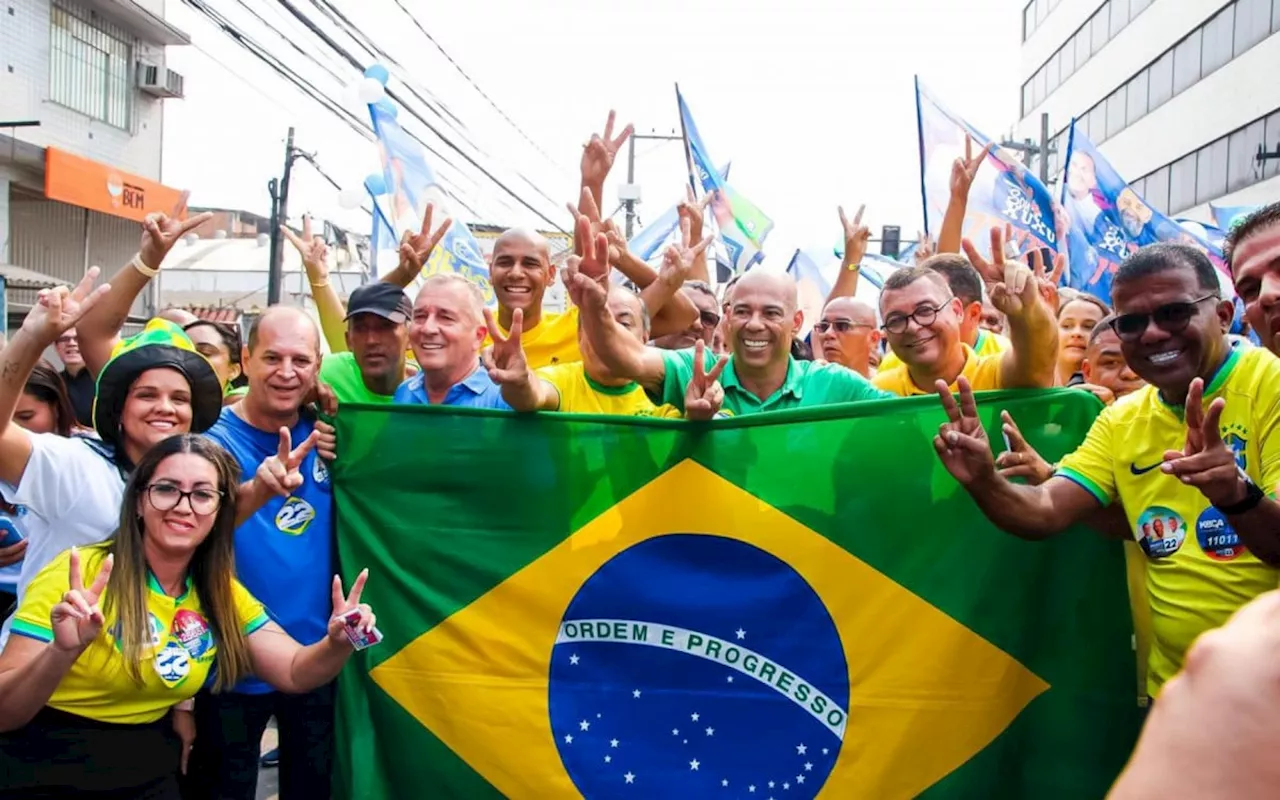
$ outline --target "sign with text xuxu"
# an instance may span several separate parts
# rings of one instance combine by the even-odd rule
[[[371,570],[365,597],[376,609],[384,643],[356,655],[339,683],[337,787],[348,798],[710,798],[1101,797],[1119,772],[1136,739],[1139,713],[1123,547],[1082,529],[1041,544],[1021,541],[993,528],[936,459],[931,442],[944,415],[935,398],[770,413],[700,425],[683,421],[548,414],[531,416],[431,407],[345,406],[338,418],[340,457],[334,468],[342,571]],[[1005,408],[1046,457],[1054,460],[1081,441],[1099,405],[1087,394],[1062,390],[1040,393],[992,393],[979,406],[989,426]]]
[[[49,199],[140,222],[151,212],[170,213],[178,201],[182,192],[170,187],[55,148],[46,148],[45,193]]]

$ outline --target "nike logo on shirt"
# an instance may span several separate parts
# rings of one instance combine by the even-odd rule
[[[1158,462],[1149,466],[1140,468],[1134,463],[1131,462],[1130,467],[1131,473],[1136,476],[1142,475],[1158,467],[1163,462]]]

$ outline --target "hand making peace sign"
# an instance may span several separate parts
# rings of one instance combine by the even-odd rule
[[[108,584],[113,565],[113,555],[106,556],[92,584],[88,589],[84,587],[78,548],[72,547],[69,556],[69,590],[63,594],[61,601],[51,609],[50,616],[54,648],[69,653],[77,653],[85,648],[100,634],[105,620],[98,603],[101,596]]]
[[[685,394],[685,409],[686,417],[691,420],[711,420],[722,406],[724,397],[723,388],[719,382],[719,378],[729,360],[727,356],[719,359],[709,372],[705,370],[706,348],[703,340],[698,340],[695,345],[693,373]]]
[[[960,484],[967,485],[992,476],[995,472],[996,466],[986,433],[978,416],[972,389],[967,379],[962,376],[957,379],[959,405],[944,380],[937,381],[936,388],[948,417],[949,421],[940,426],[939,433],[934,439],[934,447],[947,470]]]
[[[99,267],[92,266],[73,289],[63,285],[41,290],[35,303],[22,323],[22,329],[39,341],[52,344],[63,333],[73,327],[110,289],[110,284],[104,284],[95,289],[93,285],[99,275]]]
[[[484,312],[489,334],[493,342],[492,347],[485,350],[483,354],[484,365],[488,371],[491,379],[498,385],[507,385],[518,384],[528,380],[529,371],[525,354],[522,347],[521,340],[523,325],[523,310],[514,309],[511,327],[507,335],[503,335],[490,309],[485,308]]]
[[[966,134],[965,141],[965,153],[963,158],[957,158],[953,163],[950,180],[950,189],[953,196],[967,196],[977,172],[995,146],[995,142],[989,142],[975,159],[972,154],[972,138]]]
[[[575,221],[574,234],[574,253],[580,260],[579,269],[585,274],[596,279],[607,275],[610,262],[610,244],[608,235],[604,231],[604,226],[599,208],[590,190],[584,186],[581,193],[580,205],[576,208],[570,203],[565,204]]]
[[[255,474],[255,482],[279,496],[288,496],[305,482],[299,468],[307,454],[316,444],[320,434],[315,430],[296,448],[292,447],[290,430],[281,426],[278,453],[262,461]]]
[[[1207,410],[1202,408],[1204,380],[1197,377],[1191,381],[1185,404],[1186,440],[1182,451],[1172,450],[1164,452],[1163,472],[1174,476],[1186,484],[1194,486],[1214,505],[1227,506],[1241,499],[1243,484],[1233,451],[1226,445],[1221,436],[1219,425],[1226,402],[1222,397],[1213,399]]]
[[[453,222],[452,218],[446,217],[437,230],[432,234],[431,229],[435,205],[427,203],[422,225],[417,235],[407,230],[402,237],[399,250],[400,268],[412,270],[413,276],[418,276],[435,248],[448,232]]]
[[[359,630],[366,633],[374,626],[376,618],[369,605],[360,602],[362,593],[368,577],[368,568],[359,573],[349,594],[344,597],[340,575],[335,575],[332,584],[332,604],[333,612],[327,627],[327,634],[331,640],[350,647],[351,643],[344,631],[345,624],[341,616],[353,609],[360,609],[360,618],[356,625]]]
[[[159,212],[150,213],[144,219],[139,255],[143,265],[152,269],[158,269],[166,256],[179,239],[213,217],[212,212],[205,212],[183,220],[182,217],[187,214],[189,192],[183,191],[169,215]]]
[[[990,228],[991,261],[987,261],[977,250],[970,239],[962,239],[962,247],[969,260],[986,283],[992,304],[1008,317],[1018,317],[1039,298],[1040,286],[1030,267],[1017,260],[1006,260],[1003,233],[997,225]]]
[[[682,239],[679,244],[673,243],[663,252],[663,262],[659,274],[660,278],[672,281],[678,281],[678,286],[691,279],[693,267],[699,257],[713,241],[714,237],[709,235],[696,244],[692,244],[691,220],[682,217],[679,224]]]
[[[842,206],[838,206],[837,210],[844,234],[845,250],[844,263],[855,266],[861,263],[868,246],[870,235],[870,228],[862,223],[862,218],[865,211],[865,203],[858,208],[852,221],[848,220]]]
[[[610,110],[603,134],[593,134],[583,147],[583,155],[581,161],[581,173],[583,184],[597,186],[602,185],[612,167],[617,154],[622,146],[633,133],[633,125],[628,124],[616,138],[612,137],[616,116],[615,110]]]

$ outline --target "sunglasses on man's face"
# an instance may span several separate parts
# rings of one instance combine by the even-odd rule
[[[1167,333],[1178,333],[1185,329],[1195,315],[1199,304],[1210,299],[1217,300],[1219,296],[1211,294],[1189,301],[1182,301],[1165,304],[1148,313],[1123,314],[1112,317],[1107,323],[1121,340],[1133,342],[1140,339],[1154,320],[1156,326]]]
[[[829,321],[823,320],[818,322],[814,325],[814,329],[820,334],[824,334],[829,330],[833,328],[839,334],[843,334],[848,333],[858,328],[872,328],[874,326],[849,320],[840,319],[840,320]]]
[[[700,322],[704,327],[713,328],[719,325],[721,317],[715,313],[710,311],[701,311],[699,315]]]

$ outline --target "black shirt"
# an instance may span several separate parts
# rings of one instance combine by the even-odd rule
[[[77,419],[80,424],[89,427],[93,426],[93,406],[96,389],[95,381],[87,368],[81,368],[74,378],[65,369],[61,374]]]

